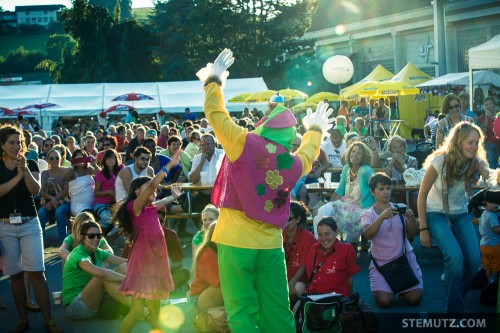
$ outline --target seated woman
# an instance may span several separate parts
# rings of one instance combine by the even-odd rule
[[[336,221],[330,217],[323,217],[319,222],[317,227],[319,238],[319,242],[313,245],[308,252],[306,263],[305,261],[308,283],[298,282],[296,286],[297,292],[309,294],[325,294],[334,292],[340,294],[344,297],[351,297],[353,290],[353,281],[352,276],[356,273],[360,271],[360,267],[355,264],[356,256],[353,247],[349,244],[340,242],[337,238],[339,231]]]
[[[390,201],[391,193],[391,179],[386,175],[382,173],[377,173],[371,177],[369,183],[371,192],[375,198],[376,202],[374,206],[364,212],[361,216],[361,221],[365,238],[372,241],[371,252],[374,260],[381,266],[403,255],[403,246],[406,247],[406,252],[408,260],[416,276],[420,282],[416,285],[401,292],[402,297],[411,305],[418,305],[422,298],[423,292],[423,288],[422,273],[418,264],[412,247],[408,239],[413,239],[419,232],[419,226],[411,209],[407,208],[404,217],[406,232],[403,245],[403,226],[398,212]],[[370,267],[370,286],[375,301],[379,307],[389,307],[394,301],[394,294],[385,279],[371,262]]]
[[[130,300],[118,290],[119,284],[125,277],[126,267],[127,260],[116,256],[99,248],[99,244],[102,237],[102,233],[100,225],[94,221],[87,221],[81,225],[80,232],[81,244],[70,253],[64,266],[63,275],[63,304],[69,317],[77,320],[93,318],[97,313],[105,292],[111,297],[129,308]],[[118,267],[113,270],[102,268],[102,263],[109,263]]]
[[[192,243],[192,257],[196,257],[197,250],[202,243],[205,235],[209,229],[210,225],[216,222],[219,216],[219,211],[213,204],[208,204],[201,213],[202,219],[202,229],[197,232],[193,238]]]
[[[314,219],[314,234],[318,238],[317,226],[321,218],[325,216],[331,216],[339,225],[340,229],[343,233],[343,240],[351,243],[356,249],[361,233],[360,217],[362,212],[373,205],[375,201],[368,185],[369,180],[374,171],[370,166],[372,158],[370,150],[365,144],[359,141],[355,141],[351,146],[347,148],[346,155],[347,164],[343,168],[338,188],[332,196],[331,201],[320,208],[317,215]]]
[[[309,214],[309,210],[302,201],[291,201],[288,222],[283,232],[283,245],[285,254],[287,275],[289,290],[289,295],[292,300],[301,296],[304,290],[296,290],[295,286],[299,281],[306,282],[307,278],[305,267],[308,251],[317,241],[313,234],[309,231],[303,228],[307,220]]]
[[[71,200],[71,214],[74,216],[85,210],[93,211],[94,197],[95,181],[93,177],[99,170],[99,168],[95,163],[95,159],[91,155],[90,158],[84,149],[76,149],[73,154],[71,161],[74,173],[73,178],[69,183],[69,192]],[[90,159],[90,164],[86,159],[86,158]]]
[[[392,181],[403,181],[403,174],[406,169],[411,168],[418,169],[418,162],[416,158],[412,156],[406,155],[407,142],[397,134],[389,139],[388,144],[388,150],[391,154],[391,158],[388,158],[384,166],[384,170],[386,174],[390,177]]]
[[[72,230],[71,234],[66,237],[63,242],[59,249],[59,256],[62,258],[63,268],[68,256],[73,249],[80,245],[81,241],[80,229],[83,224],[90,221],[94,221],[94,218],[92,214],[88,212],[82,212],[75,217],[73,221]],[[104,237],[99,241],[99,248],[110,253],[110,254],[114,254],[113,249],[109,245]]]
[[[118,173],[124,166],[118,162],[121,160],[118,153],[113,149],[109,149],[105,151],[100,164],[101,170],[97,172],[95,180],[93,212],[99,217],[99,221],[106,235],[112,231],[114,225],[110,225],[110,208],[115,202],[115,184]],[[117,226],[114,231],[118,231]]]
[[[43,199],[41,202],[42,205],[38,212],[39,218],[43,233],[45,232],[45,227],[46,223],[51,217],[55,216],[56,220],[60,243],[66,236],[67,219],[71,214],[70,205],[68,195],[69,181],[72,175],[72,169],[60,167],[61,159],[60,152],[52,148],[47,155],[47,159],[49,162],[49,168],[41,173],[41,187],[40,194]]]
[[[218,268],[217,244],[211,241],[215,229],[216,223],[212,223],[209,228],[195,258],[192,271],[193,271],[193,280],[191,284],[190,296],[196,300],[196,304],[199,310],[202,311],[215,307],[224,305],[220,283]]]

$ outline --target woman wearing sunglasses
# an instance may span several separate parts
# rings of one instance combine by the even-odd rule
[[[119,283],[125,278],[126,266],[127,260],[116,256],[104,250],[99,247],[103,235],[99,224],[93,220],[89,220],[81,225],[80,230],[80,244],[70,253],[64,266],[63,275],[63,304],[69,317],[76,320],[80,320],[92,318],[96,315],[102,300],[105,293],[115,300],[128,307],[130,306],[130,300],[118,291]],[[117,267],[113,270],[107,269],[102,267],[103,263],[108,263]]]
[[[452,128],[457,124],[462,121],[466,121],[472,123],[474,122],[473,118],[467,116],[460,113],[461,104],[460,100],[458,96],[452,93],[446,95],[443,101],[441,112],[447,116],[439,121],[436,133],[436,149],[440,146],[448,135]]]
[[[71,215],[70,202],[68,196],[69,182],[73,173],[71,169],[61,166],[61,157],[58,150],[53,149],[48,152],[47,159],[49,164],[49,168],[41,173],[41,187],[40,194],[43,199],[41,208],[39,209],[38,214],[43,232],[44,232],[46,223],[51,217],[55,216],[59,235],[59,240],[61,244],[66,236],[66,218]]]

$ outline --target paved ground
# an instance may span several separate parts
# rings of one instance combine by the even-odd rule
[[[373,307],[379,315],[381,328],[379,332],[397,332],[401,331],[408,332],[408,329],[403,329],[403,318],[423,318],[430,317],[443,311],[444,289],[440,277],[443,271],[442,256],[436,248],[428,249],[420,248],[418,237],[413,243],[418,261],[423,270],[424,282],[424,299],[418,307],[407,306],[404,301],[398,300],[395,306],[388,309],[379,309],[374,305],[369,288],[368,269],[368,256],[366,252],[361,252],[358,256],[357,262],[362,268],[361,272],[354,276],[354,290],[360,294],[363,300]],[[117,332],[122,319],[111,320],[95,319],[84,321],[75,321],[68,319],[61,305],[53,305],[52,309],[54,318],[66,332]],[[190,302],[176,305],[165,304],[162,309],[167,332],[195,332],[192,323],[195,313]],[[57,255],[57,250],[55,242],[57,238],[55,229],[52,225],[47,231],[47,241],[49,246],[45,249],[46,257],[46,274],[50,291],[57,291],[62,289],[61,261]],[[10,283],[8,277],[2,277],[0,281],[0,300],[7,305],[7,309],[0,311],[0,332],[8,332],[10,328],[14,326],[18,316],[10,293]],[[469,312],[482,317],[495,312],[495,308],[482,305],[479,301],[479,290],[471,290],[466,297]],[[43,321],[40,313],[29,313],[31,332],[40,332],[43,328]],[[182,239],[186,255],[184,267],[191,267],[191,248],[189,239]],[[149,332],[151,326],[146,322],[139,322],[132,332]],[[492,326],[483,330],[474,329],[470,332],[496,332]],[[178,299],[184,297],[182,293],[173,294],[173,299]],[[116,252],[120,251],[121,242],[117,241]],[[190,225],[191,231],[195,227]]]

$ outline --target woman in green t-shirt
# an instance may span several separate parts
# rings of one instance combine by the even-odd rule
[[[67,259],[63,272],[63,304],[70,319],[89,319],[96,315],[102,300],[105,293],[125,306],[130,307],[130,300],[118,290],[119,284],[125,277],[127,263],[126,259],[115,256],[99,248],[99,243],[103,236],[100,225],[94,221],[87,221],[81,225],[79,235],[81,244],[72,250]],[[102,267],[102,263],[109,263],[117,267],[113,270],[107,269]]]
[[[86,222],[95,220],[92,214],[86,211],[80,213],[74,218],[73,223],[72,230],[71,234],[66,237],[63,242],[59,249],[59,255],[62,260],[62,264],[63,268],[66,261],[68,256],[72,250],[78,246],[81,242],[80,229],[82,225]],[[108,243],[104,237],[100,239],[99,248],[110,253],[110,254],[114,254],[113,250]]]

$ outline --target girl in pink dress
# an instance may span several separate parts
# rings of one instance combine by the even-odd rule
[[[127,199],[120,205],[113,220],[119,221],[122,231],[135,243],[130,256],[125,279],[121,283],[119,290],[124,294],[132,297],[130,312],[124,319],[120,328],[120,332],[130,332],[136,322],[142,315],[145,305],[149,310],[149,319],[153,330],[161,330],[159,320],[160,300],[167,299],[174,286],[170,271],[166,244],[163,231],[157,216],[158,205],[153,204],[157,187],[172,168],[179,164],[180,150],[164,168],[152,179],[148,177],[139,177],[132,181]],[[172,198],[168,197],[158,202],[159,203]],[[179,194],[178,190],[173,192]]]

